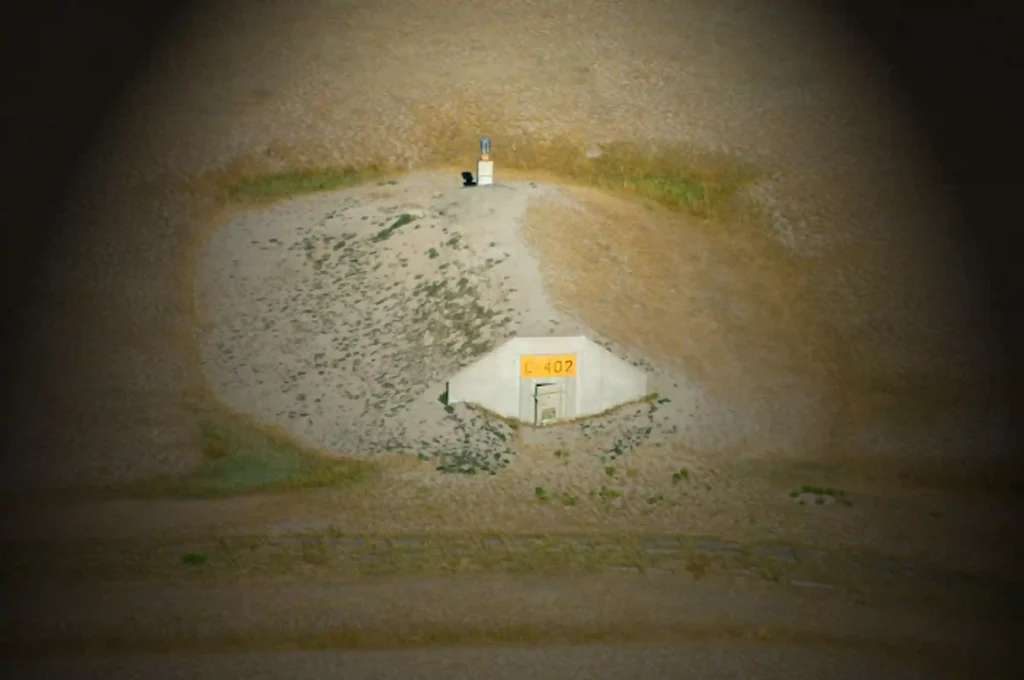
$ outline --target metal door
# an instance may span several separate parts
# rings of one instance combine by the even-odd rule
[[[535,425],[540,426],[562,419],[564,408],[564,390],[561,384],[536,385],[534,397],[536,405],[535,416]]]

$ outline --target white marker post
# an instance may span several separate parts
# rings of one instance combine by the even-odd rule
[[[480,147],[480,156],[477,168],[477,182],[478,186],[487,186],[493,184],[494,164],[489,158],[490,144],[490,138],[481,138]]]

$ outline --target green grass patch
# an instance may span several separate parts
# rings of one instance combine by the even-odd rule
[[[622,141],[602,144],[599,155],[588,154],[589,140],[568,135],[540,137],[514,132],[517,125],[498,110],[466,102],[457,112],[423,111],[423,128],[418,136],[427,151],[423,156],[426,165],[470,167],[474,160],[480,128],[492,130],[493,152],[498,172],[510,176],[530,173],[536,181],[565,181],[623,194],[703,217],[726,218],[733,214],[732,199],[742,188],[769,175],[771,170],[733,155],[714,153],[691,146],[646,147]]]
[[[758,176],[753,171],[723,160],[669,153],[650,156],[625,143],[608,146],[603,155],[587,164],[579,164],[571,176],[575,181],[607,190],[626,193],[702,217],[715,217],[722,206],[742,187]]]
[[[163,496],[196,498],[223,497],[255,493],[337,486],[365,481],[375,474],[376,469],[370,462],[330,457],[300,445],[283,432],[253,424],[239,416],[224,414],[204,415],[201,423],[204,458],[198,469],[184,476],[143,483],[125,491],[128,496]]]
[[[757,179],[763,174],[733,159],[680,149],[648,154],[631,145],[620,143],[606,146],[602,155],[588,163],[576,163],[570,176],[577,182],[615,192],[624,193],[655,202],[669,208],[708,218],[720,216],[725,205],[744,187]]]
[[[603,145],[601,155],[595,158],[587,157],[585,143],[567,137],[537,138],[514,133],[494,135],[495,157],[501,171],[512,177],[526,173],[540,181],[564,182],[597,188],[706,218],[731,218],[737,206],[732,199],[746,186],[769,175],[768,171],[735,157],[680,147],[646,149],[623,141]],[[360,168],[316,167],[286,172],[261,174],[257,171],[233,174],[226,184],[228,199],[240,202],[262,202],[367,183],[397,173],[378,164]],[[418,145],[423,147],[420,170],[472,166],[478,146],[478,126],[462,119],[424,130],[419,136]],[[488,123],[500,125],[500,115]]]
[[[207,562],[206,556],[200,553],[186,553],[182,559],[183,563],[193,566],[201,566]]]
[[[376,165],[364,169],[346,168],[315,168],[272,174],[247,177],[239,180],[230,186],[227,193],[230,199],[243,202],[269,201],[298,195],[331,190],[360,184],[380,176],[382,172]]]

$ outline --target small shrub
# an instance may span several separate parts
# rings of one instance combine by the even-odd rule
[[[690,478],[690,474],[687,469],[683,468],[672,475],[672,482],[674,486],[685,480],[688,481]]]
[[[185,564],[192,566],[197,566],[205,564],[208,561],[205,555],[198,553],[189,553],[184,555],[182,559]]]

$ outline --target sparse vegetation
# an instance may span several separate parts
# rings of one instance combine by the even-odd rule
[[[728,155],[708,153],[685,147],[666,148],[657,153],[651,154],[630,143],[619,142],[602,145],[600,157],[587,157],[586,145],[565,137],[537,139],[517,134],[495,135],[500,142],[500,156],[503,173],[514,175],[519,171],[548,175],[555,179],[593,187],[650,201],[669,208],[708,218],[719,216],[728,210],[731,200],[741,188],[766,175],[764,171]],[[466,155],[465,150],[475,148],[479,124],[466,117],[441,122],[436,118],[427,128],[437,131],[427,134],[432,152],[428,164],[447,165],[461,161]],[[496,110],[486,117],[490,130],[503,117]]]
[[[513,431],[517,431],[524,423],[518,419],[505,417],[477,404],[467,404],[468,408],[473,411],[477,411],[491,419],[498,421]],[[564,457],[568,457],[568,451],[563,451]]]
[[[850,552],[821,553],[819,563],[803,562],[792,557],[798,545],[768,543],[757,545],[710,539],[696,539],[703,544],[699,549],[690,544],[697,537],[608,533],[590,536],[512,534],[379,536],[341,533],[335,526],[306,532],[185,537],[123,540],[102,540],[86,549],[79,543],[12,542],[7,559],[0,561],[0,575],[7,579],[35,581],[40,578],[64,578],[72,574],[81,578],[123,583],[160,577],[170,580],[193,579],[234,581],[241,574],[259,575],[318,574],[375,575],[409,573],[498,572],[569,572],[603,570],[640,564],[676,571],[705,571],[713,564],[724,571],[749,574],[751,569],[763,573],[771,566],[774,581],[779,575],[821,578],[851,560]],[[892,580],[894,560],[879,560],[876,555],[870,563],[885,580]],[[559,495],[564,505],[575,505],[575,496],[565,491]],[[182,569],[182,564],[204,569]]]
[[[512,446],[515,430],[506,420],[484,409],[470,407],[468,420],[455,411],[454,407],[448,406],[444,409],[450,413],[446,417],[451,420],[457,433],[455,443],[438,441],[420,443],[432,449],[427,452],[442,463],[435,468],[440,472],[464,474],[473,474],[484,472],[493,475],[506,466],[514,455]],[[478,442],[474,444],[470,432],[474,433]]]
[[[300,445],[287,435],[272,428],[256,426],[241,416],[220,412],[204,414],[201,425],[205,459],[198,469],[189,475],[135,485],[121,491],[128,496],[151,496],[216,497],[341,485],[365,481],[375,474],[375,466],[368,462],[329,457]]]
[[[233,200],[247,202],[266,202],[303,194],[332,190],[364,183],[382,174],[382,170],[374,165],[363,169],[349,168],[312,168],[288,172],[263,175],[255,175],[237,178],[227,191],[228,197]]]
[[[815,505],[823,505],[837,501],[849,507],[853,503],[847,498],[844,491],[830,487],[823,487],[811,485],[804,485],[799,488],[795,489],[790,492],[790,497],[796,500],[801,505],[806,505],[809,496]]]
[[[384,229],[380,230],[375,236],[371,238],[371,242],[378,243],[387,240],[392,237],[397,230],[413,221],[417,218],[409,214],[403,214],[398,217],[394,223]]]
[[[804,485],[793,492],[794,495],[798,495],[804,493],[825,496],[832,496],[843,495],[843,491],[838,491],[830,487],[821,487],[808,485]]]
[[[653,155],[630,143],[618,142],[604,145],[600,157],[587,158],[585,146],[567,138],[538,139],[516,134],[502,134],[495,137],[500,143],[501,162],[504,173],[514,176],[517,172],[528,171],[533,175],[541,174],[559,180],[638,198],[706,218],[722,216],[740,189],[765,176],[766,172],[736,158],[682,147],[664,149]],[[242,202],[271,201],[307,193],[331,190],[378,180],[378,185],[388,184],[380,178],[393,173],[382,165],[372,164],[364,167],[315,167],[275,173],[241,172],[231,177],[226,192],[229,199]],[[424,128],[424,148],[431,150],[424,157],[423,169],[447,167],[464,161],[467,149],[474,149],[478,142],[478,124],[461,115],[458,120],[443,122],[437,116]],[[496,112],[486,118],[489,127],[500,124],[502,114]]]

